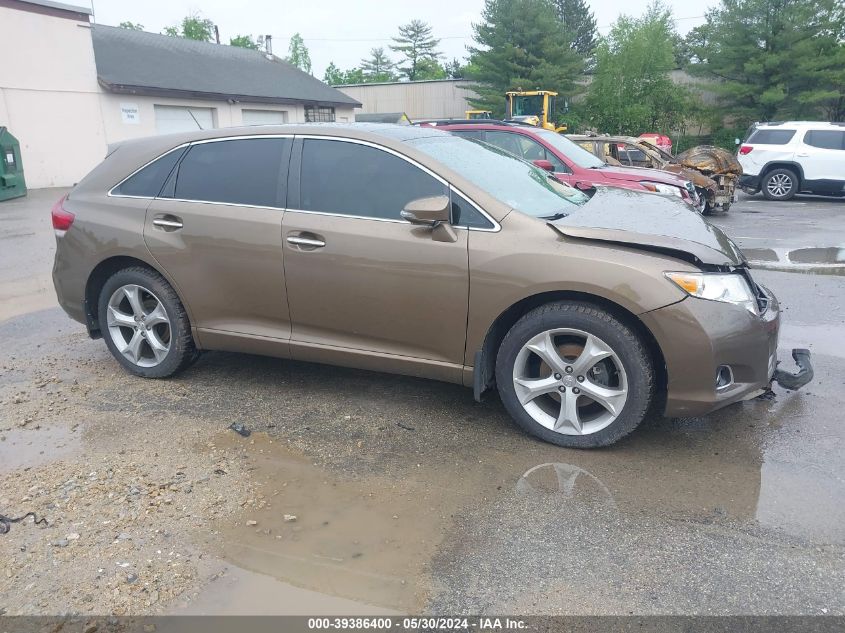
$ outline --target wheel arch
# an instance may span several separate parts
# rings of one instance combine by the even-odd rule
[[[799,179],[798,189],[800,189],[805,179],[803,169],[801,165],[794,161],[778,160],[767,163],[760,172],[761,186],[762,189],[762,180],[773,170],[782,168],[784,169],[788,169],[796,173]]]
[[[118,271],[132,267],[144,267],[164,277],[173,288],[186,310],[188,310],[176,287],[163,271],[148,262],[133,256],[118,255],[109,257],[101,261],[93,268],[86,281],[84,302],[86,326],[91,337],[96,339],[102,337],[98,316],[98,307],[99,296],[107,280]]]
[[[667,375],[664,357],[657,340],[647,326],[635,314],[618,303],[598,295],[583,292],[562,290],[538,293],[524,298],[511,305],[498,316],[489,327],[480,350],[475,353],[473,372],[473,386],[475,399],[479,401],[483,392],[495,386],[495,368],[498,351],[507,333],[520,318],[539,306],[558,301],[577,301],[593,305],[606,311],[630,327],[639,335],[649,351],[657,377],[656,406],[660,407],[666,391]]]

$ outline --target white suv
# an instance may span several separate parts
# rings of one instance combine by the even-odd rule
[[[738,159],[744,172],[740,179],[740,187],[748,193],[754,194],[761,191],[766,198],[772,200],[788,200],[798,193],[845,196],[845,123],[791,121],[756,124],[739,148]]]

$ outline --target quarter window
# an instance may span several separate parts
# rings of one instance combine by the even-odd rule
[[[303,147],[301,165],[301,208],[305,210],[383,219],[400,219],[400,213],[407,203],[418,198],[448,194],[446,186],[432,176],[405,160],[385,151],[369,146],[344,141],[305,139]]]
[[[811,130],[805,133],[804,143],[811,146],[819,148],[835,150],[845,150],[845,131],[831,130]]]
[[[113,194],[118,195],[154,198],[159,195],[166,180],[183,153],[185,148],[181,148],[172,151],[160,157],[130,177],[113,189]]]
[[[453,190],[451,192],[451,225],[456,226],[470,228],[490,229],[494,228],[493,224],[476,209],[465,197]]]
[[[285,207],[285,185],[286,177],[282,178],[283,157],[289,156],[291,139],[285,138],[252,138],[210,142],[197,144],[191,147],[179,166],[173,195],[177,199],[260,206]]]
[[[752,144],[784,145],[791,141],[795,134],[795,130],[781,129],[757,129],[749,138],[747,143]]]

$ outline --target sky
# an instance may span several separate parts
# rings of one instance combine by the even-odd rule
[[[69,4],[86,5],[93,2],[95,22],[115,26],[124,20],[142,24],[147,31],[160,32],[167,26],[178,24],[185,15],[197,13],[218,25],[222,42],[227,43],[233,36],[272,34],[273,52],[281,57],[286,55],[290,37],[298,31],[303,37],[311,55],[313,74],[321,79],[327,65],[332,61],[341,69],[356,68],[373,47],[388,47],[399,26],[416,18],[429,23],[435,36],[441,39],[440,48],[446,60],[467,57],[466,47],[472,43],[472,24],[479,21],[483,0],[322,0],[240,0],[236,2],[220,0],[63,0]],[[652,0],[588,0],[597,21],[600,33],[605,33],[620,14],[641,15]],[[704,11],[716,1],[663,0],[672,9],[681,35],[703,22]]]

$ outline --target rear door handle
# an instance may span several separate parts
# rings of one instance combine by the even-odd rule
[[[809,153],[797,153],[796,155],[799,157],[808,157],[809,155]]]
[[[291,236],[286,238],[286,240],[289,244],[312,248],[321,248],[326,246],[326,242],[321,239],[308,238],[304,237]]]
[[[167,214],[163,215],[157,215],[153,220],[153,225],[167,231],[175,231],[183,228],[183,224],[182,219],[176,216]]]

